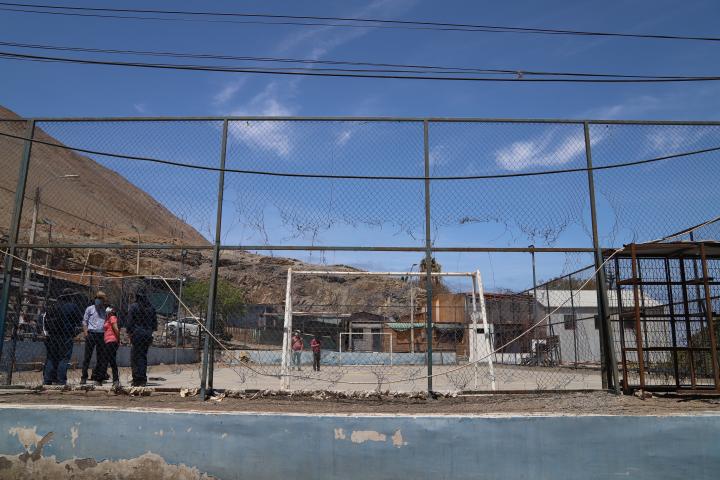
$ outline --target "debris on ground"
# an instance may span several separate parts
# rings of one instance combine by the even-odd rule
[[[653,394],[647,391],[643,390],[636,390],[633,394],[635,395],[634,396],[642,400],[647,400],[645,399],[653,398]]]
[[[181,388],[180,391],[180,396],[184,398],[186,397],[199,395],[198,394],[199,392],[199,388],[196,387],[192,388]]]

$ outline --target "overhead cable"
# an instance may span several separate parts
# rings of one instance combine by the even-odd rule
[[[295,24],[303,26],[327,26],[353,28],[394,28],[492,33],[507,33],[612,37],[642,39],[720,42],[720,37],[647,33],[610,32],[604,31],[588,31],[573,29],[560,29],[478,24],[409,20],[349,17],[296,15],[238,12],[213,12],[203,11],[92,7],[69,5],[56,5],[0,2],[0,6],[42,9],[46,11],[36,10],[27,13],[68,14],[72,12],[76,15],[94,15],[80,12],[104,12],[110,14],[133,14],[133,16],[123,17],[116,15],[110,18],[128,18],[158,20],[175,20],[186,21],[198,17],[208,20],[218,17],[215,21],[230,18],[268,19],[273,24]],[[170,17],[153,17],[149,18],[136,16],[143,14],[165,15]],[[316,23],[318,22],[344,22],[339,24]],[[178,16],[192,17],[190,19],[174,18]]]

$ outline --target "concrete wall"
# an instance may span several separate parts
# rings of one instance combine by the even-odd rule
[[[14,478],[18,471],[34,471],[34,476],[53,471],[53,478],[69,478],[80,471],[88,478],[118,469],[134,469],[137,478],[169,478],[182,470],[187,478],[201,478],[203,472],[224,479],[371,479],[375,480],[404,478],[425,479],[574,479],[716,479],[720,468],[720,415],[668,416],[519,416],[478,417],[458,416],[369,416],[226,413],[209,414],[169,411],[112,410],[87,407],[24,406],[0,406],[0,478]]]
[[[44,364],[46,356],[45,342],[31,341],[19,341],[16,345],[15,356],[18,371],[34,369],[37,364]],[[148,354],[148,364],[153,365],[174,363],[175,348],[166,348],[150,347]],[[200,355],[198,350],[189,348],[179,348],[178,353],[178,363],[185,364],[199,362]],[[123,367],[130,366],[130,346],[122,345],[118,350],[117,357],[118,365]],[[70,363],[81,364],[84,356],[84,344],[75,343]],[[10,350],[10,341],[6,340],[3,347],[3,365],[6,361],[7,355]],[[95,361],[95,354],[93,354],[92,365]]]

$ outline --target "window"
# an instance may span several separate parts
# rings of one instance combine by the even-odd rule
[[[575,316],[572,314],[566,314],[563,316],[564,322],[564,326],[565,330],[575,330],[576,328],[576,323]]]

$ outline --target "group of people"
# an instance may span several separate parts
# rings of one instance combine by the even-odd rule
[[[100,290],[95,294],[94,302],[83,310],[81,306],[82,297],[70,291],[64,291],[55,304],[46,311],[45,329],[47,333],[46,346],[47,355],[43,375],[45,384],[65,385],[67,381],[67,369],[72,355],[74,339],[81,328],[85,343],[80,384],[86,384],[89,379],[99,385],[110,378],[106,370],[111,369],[113,386],[120,386],[120,381],[117,363],[117,354],[120,344],[120,328],[116,309],[107,303],[107,295]],[[129,306],[125,329],[130,339],[131,347],[132,386],[145,386],[147,382],[147,354],[152,341],[152,334],[157,328],[157,319],[155,310],[143,290],[138,290],[135,295],[135,302]],[[88,374],[93,353],[96,357],[96,362],[91,375]]]
[[[292,359],[292,364],[299,372],[301,369],[301,359],[304,348],[304,342],[300,332],[296,330],[293,334],[291,341]],[[310,347],[313,355],[313,371],[320,371],[321,351],[322,345],[318,336],[314,335],[310,343]]]

